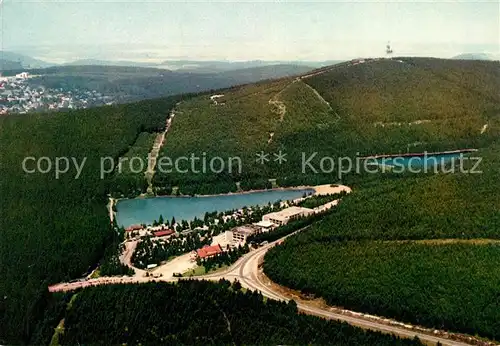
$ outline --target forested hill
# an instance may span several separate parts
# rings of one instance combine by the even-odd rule
[[[171,158],[206,152],[207,157],[241,157],[245,168],[241,174],[232,172],[215,175],[175,174],[155,175],[155,185],[161,189],[176,185],[185,193],[204,193],[225,192],[234,189],[234,182],[240,182],[247,188],[265,188],[269,178],[276,178],[280,186],[313,183],[329,183],[338,176],[338,167],[325,174],[317,174],[309,170],[302,172],[302,152],[307,156],[317,153],[311,164],[317,168],[322,157],[365,156],[386,153],[435,151],[486,147],[500,135],[500,62],[447,60],[424,58],[396,58],[342,63],[308,73],[301,78],[289,78],[237,87],[220,92],[225,95],[215,104],[206,94],[179,105],[177,111],[183,115],[176,118],[162,154]],[[264,165],[255,162],[255,154],[261,152],[276,153],[280,150],[287,154],[287,161],[278,166],[272,161]]]
[[[500,337],[500,302],[498,298],[498,272],[494,267],[500,257],[499,234],[500,226],[499,142],[500,118],[500,70],[498,62],[458,61],[402,58],[388,61],[362,63],[345,69],[337,68],[310,78],[307,82],[330,102],[358,134],[362,144],[346,140],[344,150],[362,148],[363,154],[394,153],[412,151],[476,148],[478,152],[471,156],[478,162],[478,171],[471,172],[472,159],[462,162],[464,169],[426,174],[375,174],[345,178],[355,183],[354,193],[346,197],[334,212],[308,230],[287,240],[283,246],[273,248],[265,257],[264,271],[276,282],[325,299],[329,304],[421,325],[476,335],[498,341]],[[347,132],[342,131],[331,135],[344,137]],[[312,147],[304,142],[303,148]]]

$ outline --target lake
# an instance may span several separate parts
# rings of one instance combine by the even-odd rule
[[[220,212],[235,209],[239,209],[245,206],[253,206],[257,205],[262,206],[281,200],[293,200],[301,197],[305,194],[314,192],[314,189],[298,189],[294,190],[274,190],[236,194],[196,197],[172,197],[168,196],[162,197],[145,198],[127,199],[118,201],[116,206],[117,212],[116,216],[118,225],[125,227],[135,224],[150,224],[162,215],[165,220],[171,220],[174,216],[177,221],[186,220],[190,221],[196,217],[203,218],[206,212],[211,212],[216,211]]]

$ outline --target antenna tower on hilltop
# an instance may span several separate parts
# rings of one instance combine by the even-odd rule
[[[389,58],[392,55],[393,51],[391,47],[390,42],[388,42],[386,46],[386,53]]]

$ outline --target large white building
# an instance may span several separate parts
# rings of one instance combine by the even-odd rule
[[[237,246],[246,244],[248,237],[254,234],[260,233],[260,229],[258,227],[250,225],[246,225],[237,227],[229,231],[225,231],[225,232],[213,237],[211,245],[220,245],[224,250],[228,247],[232,248]]]
[[[290,220],[294,220],[296,219],[314,214],[314,210],[312,209],[294,206],[287,208],[280,211],[267,214],[263,216],[263,221],[268,221],[278,226],[286,225]]]
[[[211,245],[220,245],[222,249],[227,249],[228,246],[233,247],[234,246],[233,241],[233,235],[232,231],[226,231],[214,237],[213,236]]]

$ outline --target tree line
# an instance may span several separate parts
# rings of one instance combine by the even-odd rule
[[[348,344],[407,345],[421,344],[417,340],[399,339],[391,335],[364,330],[334,321],[330,321],[298,313],[296,304],[269,300],[265,301],[261,293],[249,291],[243,292],[239,290],[240,285],[223,280],[217,283],[183,280],[175,284],[149,282],[139,285],[112,285],[89,288],[80,292],[73,301],[70,308],[64,313],[64,332],[59,339],[60,345],[89,344],[127,344],[131,345],[146,344],[204,345],[211,344],[316,344],[343,345]]]

